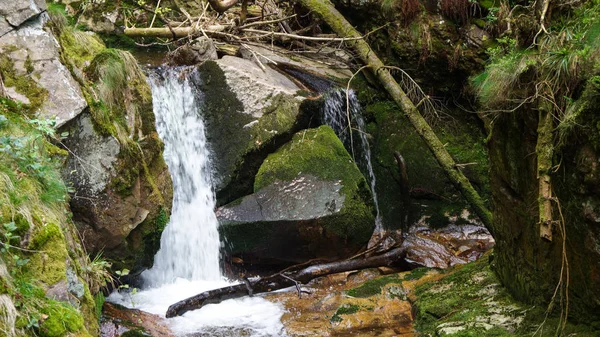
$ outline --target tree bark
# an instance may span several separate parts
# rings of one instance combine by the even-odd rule
[[[193,27],[173,27],[172,30],[167,27],[161,28],[125,28],[124,33],[126,36],[135,37],[152,37],[171,38],[174,36],[177,38],[186,37],[192,34],[201,32],[198,28],[198,30]],[[208,35],[217,35],[225,29],[225,26],[219,25],[215,25],[213,26],[209,26],[205,28],[205,33]]]
[[[375,53],[363,39],[357,39],[362,36],[335,8],[329,0],[299,0],[302,5],[308,9],[315,12],[342,38],[358,38],[354,40],[346,41],[356,52],[363,62],[373,70],[381,83],[408,118],[417,132],[424,140],[448,177],[470,204],[473,210],[488,229],[493,235],[492,215],[475,189],[461,171],[429,125],[421,115],[417,108],[398,84]]]
[[[220,303],[225,300],[242,297],[259,293],[269,292],[301,284],[305,284],[318,277],[343,272],[368,268],[394,265],[398,261],[400,261],[405,252],[405,248],[394,248],[382,254],[362,259],[348,260],[341,261],[310,266],[297,271],[286,271],[267,277],[254,280],[247,280],[243,283],[223,288],[207,291],[178,302],[170,306],[165,314],[167,318],[183,315],[187,311],[199,309],[208,304]]]
[[[552,241],[552,227],[554,223],[552,213],[552,189],[550,172],[552,167],[553,149],[553,129],[554,125],[553,120],[554,118],[552,114],[553,107],[550,102],[544,101],[540,103],[539,110],[538,132],[536,148],[537,158],[538,197],[540,236],[543,240]]]

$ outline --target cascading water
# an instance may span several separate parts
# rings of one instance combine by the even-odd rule
[[[352,151],[353,158],[355,158],[354,152],[355,144],[353,136],[358,134],[357,145],[362,157],[357,162],[362,171],[367,174],[367,178],[370,184],[377,215],[375,221],[375,233],[383,230],[376,190],[376,178],[373,169],[371,157],[371,151],[368,142],[364,118],[362,117],[360,104],[353,90],[335,90],[328,93],[326,97],[323,112],[323,117],[325,124],[329,125],[344,144],[346,148]],[[353,133],[351,129],[352,121],[354,121],[358,133]]]
[[[145,289],[135,294],[114,293],[109,297],[110,301],[163,316],[170,304],[204,291],[230,285],[221,275],[219,267],[219,246],[218,223],[214,213],[215,199],[210,179],[210,155],[206,140],[204,126],[200,116],[201,93],[196,91],[188,80],[191,69],[168,68],[151,73],[150,79],[157,130],[165,145],[164,155],[173,180],[174,194],[171,219],[161,237],[161,248],[156,255],[153,268],[142,273]],[[187,336],[196,333],[233,336],[280,336],[284,334],[280,318],[283,312],[280,307],[259,297],[225,301],[217,305],[208,305],[203,308],[169,320],[172,329],[178,336]]]
[[[157,74],[150,77],[155,110],[157,130],[165,145],[164,156],[171,173],[174,189],[171,219],[170,225],[165,228],[161,238],[161,248],[155,256],[153,268],[142,274],[143,280],[150,285],[158,285],[171,282],[177,278],[196,280],[216,281],[220,279],[218,223],[214,211],[216,204],[210,178],[209,155],[203,122],[198,117],[198,105],[196,99],[201,100],[201,93],[196,94],[186,78],[180,80],[174,77],[175,71],[167,71],[161,80]]]

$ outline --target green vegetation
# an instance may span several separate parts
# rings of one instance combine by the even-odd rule
[[[339,315],[348,315],[353,314],[359,311],[361,308],[360,306],[352,304],[344,304],[338,308],[334,314],[330,319],[331,322],[340,322],[344,319]]]
[[[372,233],[372,228],[364,224],[373,223],[372,199],[368,185],[341,142],[329,126],[322,126],[314,129],[309,129],[296,133],[290,141],[265,159],[255,178],[254,191],[256,192],[276,181],[290,181],[297,177],[300,173],[314,176],[324,181],[342,181],[342,187],[340,193],[345,195],[344,206],[338,215],[331,216],[325,221],[324,228],[342,236],[346,236],[353,242],[366,242]]]
[[[389,276],[385,276],[372,280],[367,281],[358,287],[346,291],[346,294],[353,297],[364,298],[373,296],[381,294],[383,287],[389,284],[397,283],[397,284],[401,283],[401,279],[396,275]]]
[[[20,94],[24,95],[29,102],[27,105],[23,105],[19,108],[30,115],[33,115],[41,107],[48,96],[47,90],[38,85],[32,78],[34,71],[30,58],[27,58],[25,65],[26,74],[19,74],[15,68],[15,64],[9,55],[12,51],[11,48],[4,48],[4,52],[0,56],[0,73],[2,74],[2,78],[6,87],[13,87]]]
[[[1,292],[10,296],[12,302],[20,314],[15,323],[9,320],[8,316],[0,315],[0,330],[5,331],[16,331],[17,336],[33,336],[48,337],[63,336],[70,332],[82,336],[97,332],[98,324],[94,314],[88,315],[89,309],[93,310],[93,301],[85,284],[80,304],[80,309],[68,303],[57,302],[45,296],[47,288],[60,282],[66,282],[68,265],[78,268],[79,261],[87,259],[81,252],[78,241],[65,238],[65,233],[73,231],[68,205],[67,188],[59,175],[58,167],[65,153],[50,142],[55,137],[52,121],[29,119],[23,113],[23,105],[0,97],[0,222],[2,226],[0,230],[0,263],[6,264],[9,274],[0,276]],[[94,319],[84,324],[84,317]],[[77,254],[73,259],[69,253]]]

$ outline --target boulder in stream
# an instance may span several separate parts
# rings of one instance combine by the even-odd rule
[[[305,98],[297,94],[301,89],[287,77],[268,67],[262,68],[253,61],[235,57],[227,56],[215,61],[207,61],[198,67],[198,75],[194,80],[200,94],[202,116],[205,124],[207,138],[212,153],[213,181],[217,194],[218,204],[227,203],[243,195],[252,193],[253,178],[265,157],[277,147],[289,139],[302,122]]]
[[[312,258],[340,258],[352,254],[368,241],[373,231],[374,219],[371,194],[366,181],[331,128],[327,126],[297,132],[291,141],[266,158],[255,179],[254,193],[239,199],[218,209],[219,229],[229,253],[239,255],[247,262],[256,261],[289,262],[302,262]]]

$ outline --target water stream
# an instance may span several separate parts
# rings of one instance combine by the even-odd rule
[[[196,91],[188,80],[190,69],[182,68],[167,68],[150,73],[150,79],[157,130],[165,145],[164,156],[173,180],[174,193],[171,219],[161,237],[161,248],[156,254],[153,268],[142,273],[145,288],[135,294],[115,292],[109,297],[110,301],[163,316],[170,304],[204,291],[232,284],[222,276],[219,267],[219,247],[218,223],[214,211],[216,203],[210,177],[210,152],[206,141],[204,124],[201,118],[200,104],[202,99],[202,93]],[[285,334],[280,319],[283,312],[280,306],[256,296],[208,305],[201,309],[189,312],[182,316],[168,320],[173,332],[180,336],[281,336]]]
[[[370,184],[374,203],[376,209],[375,232],[379,232],[383,230],[382,219],[380,215],[379,205],[375,188],[376,186],[376,178],[373,169],[371,157],[371,151],[367,137],[365,121],[361,113],[361,107],[355,92],[349,89],[347,97],[345,90],[333,90],[327,94],[323,111],[323,117],[325,124],[329,125],[351,153],[363,173],[367,176],[367,180]]]

